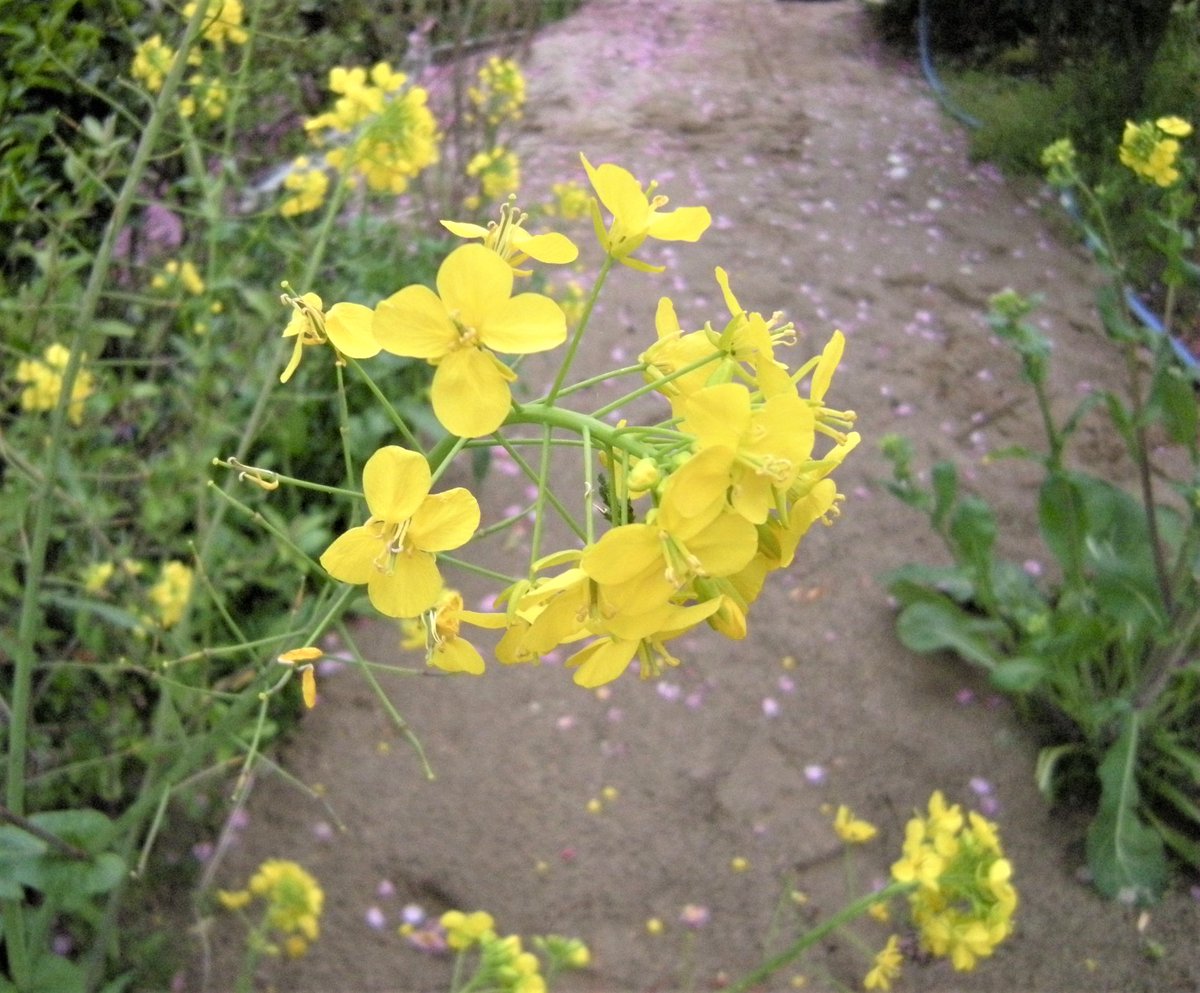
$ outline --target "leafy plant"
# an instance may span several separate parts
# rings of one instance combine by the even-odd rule
[[[1047,385],[1050,345],[1028,319],[1036,304],[1009,290],[992,299],[991,327],[1016,351],[1040,412],[1046,443],[1044,451],[1009,448],[992,457],[1020,458],[1041,467],[1043,475],[1034,511],[1045,547],[1058,565],[1058,579],[1042,583],[996,552],[998,525],[985,498],[962,492],[956,468],[947,461],[934,466],[927,486],[913,473],[911,444],[900,438],[888,438],[883,448],[893,467],[892,493],[925,514],[955,560],[951,567],[906,565],[889,576],[889,587],[900,603],[898,634],[907,647],[922,652],[949,650],[987,671],[994,686],[1013,697],[1047,739],[1038,761],[1038,783],[1050,797],[1072,777],[1082,774],[1100,796],[1086,846],[1095,884],[1105,895],[1143,901],[1156,898],[1168,881],[1167,851],[1193,867],[1200,867],[1200,586],[1200,447],[1197,442],[1196,367],[1182,365],[1166,334],[1133,321],[1123,289],[1123,268],[1107,236],[1106,202],[1082,181],[1069,143],[1058,142],[1045,152],[1052,181],[1080,192],[1101,248],[1099,259],[1112,280],[1100,300],[1103,331],[1124,356],[1125,390],[1091,395],[1061,419],[1055,415]],[[1191,236],[1180,220],[1190,209],[1194,162],[1178,150],[1191,128],[1177,118],[1145,123],[1140,158],[1127,133],[1125,163],[1142,177],[1154,201],[1158,249],[1173,287],[1193,277],[1184,257]],[[1066,463],[1071,438],[1084,417],[1095,408],[1104,410],[1128,452],[1139,481],[1135,494]],[[1164,315],[1169,329],[1175,296],[1169,291]]]

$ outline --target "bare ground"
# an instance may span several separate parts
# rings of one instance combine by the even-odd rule
[[[949,456],[999,505],[1008,549],[1036,561],[1028,476],[982,458],[991,447],[1037,439],[1036,409],[1020,385],[1016,361],[987,335],[986,298],[1006,286],[1047,295],[1043,324],[1055,343],[1054,378],[1064,404],[1107,377],[1113,358],[1092,334],[1091,269],[1078,247],[1047,229],[1045,198],[1021,193],[966,158],[964,137],[938,112],[918,74],[875,50],[858,4],[754,0],[593,0],[580,13],[542,33],[531,52],[529,125],[523,144],[530,201],[546,194],[550,180],[579,176],[578,151],[658,180],[675,204],[706,203],[716,221],[700,244],[661,251],[665,275],[618,274],[586,347],[584,370],[635,357],[650,339],[657,296],[672,295],[685,326],[722,318],[713,266],[727,268],[742,304],[757,310],[783,309],[805,333],[801,348],[812,353],[840,326],[849,343],[831,398],[858,411],[865,442],[837,478],[848,499],[837,526],[809,535],[792,570],[768,583],[741,644],[697,637],[683,649],[684,664],[656,686],[627,675],[606,693],[582,692],[557,665],[509,670],[493,664],[483,679],[392,679],[388,693],[419,736],[438,779],[432,782],[355,672],[322,679],[320,700],[280,759],[286,770],[323,793],[317,800],[264,770],[217,874],[222,885],[237,884],[266,856],[297,858],[321,879],[328,897],[322,937],[306,958],[267,969],[273,988],[326,993],[384,993],[445,988],[449,963],[417,951],[395,934],[402,907],[489,909],[507,932],[578,934],[593,948],[594,965],[566,985],[587,992],[710,989],[745,972],[782,941],[777,924],[834,910],[844,901],[843,866],[825,805],[846,803],[881,827],[879,841],[858,853],[858,885],[882,879],[898,848],[907,815],[937,787],[955,801],[992,810],[1012,859],[1022,900],[1016,935],[973,975],[910,961],[899,988],[930,991],[1176,991],[1200,989],[1200,905],[1184,886],[1147,914],[1103,901],[1081,880],[1083,819],[1046,805],[1032,781],[1036,747],[1028,728],[955,660],[916,657],[899,646],[879,574],[899,564],[938,556],[923,522],[882,492],[878,437],[897,430],[914,439],[923,460]],[[842,937],[777,976],[768,988],[859,989],[869,957]],[[184,985],[197,991],[230,989],[238,933],[218,920]],[[1123,470],[1098,424],[1075,453],[1082,465]],[[390,626],[366,628],[367,657],[406,664]],[[520,488],[497,474],[486,483],[485,502],[495,516]],[[708,925],[690,932],[678,922],[685,904],[708,908]],[[881,946],[887,931],[875,924],[858,929],[869,949]],[[618,792],[595,814],[586,807],[608,785]],[[667,924],[659,937],[644,929],[651,916]]]

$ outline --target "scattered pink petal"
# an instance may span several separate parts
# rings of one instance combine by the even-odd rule
[[[335,831],[332,825],[325,821],[318,821],[313,825],[312,830],[313,835],[320,841],[327,842],[332,841],[335,835]]]
[[[773,698],[767,697],[762,700],[762,710],[765,717],[772,718],[778,716],[780,709],[779,703]]]
[[[386,917],[383,911],[377,906],[370,906],[365,913],[365,921],[368,927],[374,930],[382,930],[387,924]]]
[[[556,719],[555,725],[558,730],[570,730],[575,726],[576,720],[574,716],[570,715],[563,715]]]
[[[810,764],[805,766],[804,771],[804,776],[809,783],[816,784],[821,784],[827,779],[827,771],[823,766],[816,764]]]
[[[376,889],[377,896],[384,898],[388,898],[394,896],[396,892],[395,886],[390,880],[384,879],[379,882]]]
[[[969,688],[961,688],[956,694],[955,699],[958,704],[963,706],[972,705],[975,701],[975,694],[973,690]]]
[[[420,905],[413,903],[409,903],[402,908],[401,917],[404,923],[414,926],[419,926],[425,922],[427,916],[425,911]]]
[[[686,928],[699,929],[708,924],[711,916],[708,908],[701,905],[687,904],[682,908],[679,920]]]

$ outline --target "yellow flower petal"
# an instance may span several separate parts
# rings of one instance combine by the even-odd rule
[[[448,255],[439,268],[437,279],[438,294],[445,308],[464,327],[479,329],[483,327],[492,313],[510,298],[514,279],[513,269],[494,252],[480,244],[468,244],[457,248]]]
[[[577,668],[574,678],[575,684],[587,688],[595,688],[617,679],[628,667],[638,647],[638,641],[603,638],[595,641],[568,658],[565,664],[568,668]]]
[[[380,352],[380,344],[372,332],[373,311],[365,306],[353,303],[337,303],[325,316],[325,330],[330,341],[339,351],[352,358],[371,358]]]
[[[363,584],[368,582],[378,573],[373,563],[383,549],[377,525],[369,524],[353,528],[336,538],[320,557],[320,564],[333,577],[342,582],[353,584]]]
[[[500,426],[511,409],[512,400],[508,382],[512,374],[506,377],[500,369],[501,364],[491,354],[475,348],[465,348],[449,353],[437,367],[431,387],[432,406],[439,421],[450,433],[461,437],[474,438],[489,434]]]
[[[415,617],[436,605],[442,590],[442,578],[432,554],[417,549],[396,555],[390,572],[375,569],[368,582],[368,596],[373,606],[386,616],[401,618]]]
[[[368,460],[363,471],[363,486],[367,504],[373,518],[392,523],[402,522],[411,517],[428,495],[431,484],[431,472],[424,456],[398,446],[387,446],[375,452]]]
[[[307,708],[311,709],[316,705],[317,699],[317,693],[315,673],[313,667],[309,666],[302,669],[301,682],[302,697]]]
[[[463,672],[480,676],[485,670],[485,663],[479,651],[465,639],[457,637],[437,643],[429,656],[429,664],[448,672]]]
[[[409,538],[415,547],[433,552],[455,549],[468,542],[478,528],[480,519],[480,508],[473,494],[464,488],[456,488],[428,496],[413,515],[409,531]]]
[[[479,329],[480,339],[489,349],[508,354],[526,354],[550,350],[566,340],[566,319],[562,308],[553,300],[541,294],[523,293],[507,301],[493,313]]]
[[[436,359],[444,355],[457,344],[459,335],[440,298],[428,287],[415,285],[404,288],[379,303],[375,310],[372,327],[373,335],[384,350],[396,355],[415,358]]]

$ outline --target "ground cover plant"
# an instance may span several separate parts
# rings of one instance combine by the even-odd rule
[[[953,463],[938,463],[925,483],[913,469],[911,446],[897,436],[884,447],[895,469],[892,492],[926,514],[955,561],[951,567],[906,566],[891,576],[891,589],[901,604],[897,630],[907,646],[920,651],[949,649],[987,670],[994,686],[1011,695],[1031,718],[1044,742],[1038,766],[1039,783],[1048,797],[1074,792],[1094,795],[1095,815],[1087,836],[1088,861],[1096,886],[1107,896],[1148,903],[1160,896],[1169,880],[1168,852],[1191,869],[1200,866],[1200,771],[1197,648],[1200,643],[1200,500],[1200,451],[1197,438],[1197,368],[1191,356],[1170,340],[1178,291],[1189,279],[1195,162],[1190,122],[1170,116],[1126,125],[1119,160],[1137,183],[1151,249],[1161,254],[1166,294],[1161,319],[1144,324],[1130,307],[1125,265],[1108,220],[1113,208],[1130,202],[1127,191],[1117,186],[1094,187],[1086,180],[1069,139],[1052,143],[1042,156],[1052,184],[1077,196],[1108,282],[1099,299],[1100,332],[1119,347],[1124,360],[1125,390],[1093,393],[1063,415],[1048,387],[1050,347],[1030,317],[1037,305],[1010,289],[992,299],[991,328],[1016,351],[1043,420],[1044,450],[1007,449],[992,456],[1031,460],[1044,472],[1033,513],[1058,571],[1042,581],[997,553],[997,519],[985,497],[964,492]],[[1071,465],[1071,440],[1086,417],[1106,414],[1134,469],[1134,492]]]

